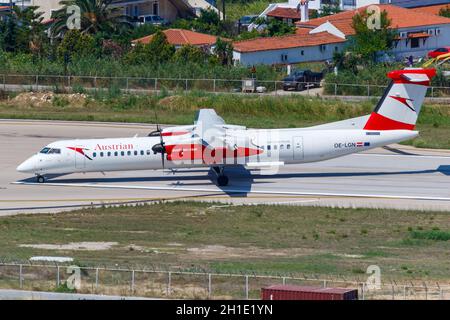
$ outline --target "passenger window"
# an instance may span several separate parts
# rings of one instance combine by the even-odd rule
[[[267,145],[267,150],[271,150],[271,145]]]
[[[93,155],[94,159],[97,155],[96,152],[94,152]]]
[[[134,151],[134,155],[137,156],[138,155],[138,151]]]
[[[111,152],[108,152],[107,155],[109,158],[111,156]]]
[[[103,157],[104,155],[104,153],[102,151],[100,154],[100,157]]]
[[[287,144],[286,148],[289,149],[290,149],[291,145],[289,144]]]
[[[274,150],[277,150],[277,147],[279,146],[275,145],[274,146]]]
[[[283,150],[284,149],[284,145],[282,143],[280,146],[280,150]]]
[[[148,150],[146,151],[147,155],[150,155],[151,154],[150,150]]]
[[[114,156],[118,157],[116,156],[118,156],[118,152],[116,152],[118,151],[114,152]]]
[[[125,152],[123,151],[121,151],[121,156],[124,156],[125,154]]]
[[[131,155],[131,151],[128,151],[127,154],[129,157]]]
[[[141,149],[140,153],[143,157],[144,154],[144,151],[142,150]]]

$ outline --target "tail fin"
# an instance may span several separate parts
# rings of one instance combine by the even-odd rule
[[[424,69],[420,68],[416,69],[409,69],[392,71],[387,74],[392,80],[389,86],[365,125],[364,130],[414,130],[426,93],[428,87],[432,78],[436,75],[436,69]]]

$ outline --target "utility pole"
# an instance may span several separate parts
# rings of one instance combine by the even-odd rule
[[[226,18],[226,7],[225,9],[226,5],[225,0],[222,0],[222,10],[223,18],[224,22]]]

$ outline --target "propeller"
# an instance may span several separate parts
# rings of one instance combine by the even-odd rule
[[[166,151],[165,144],[163,140],[162,130],[159,125],[158,123],[157,125],[157,130],[149,134],[151,135],[148,136],[158,136],[159,134],[160,139],[160,143],[155,145],[152,148],[152,152],[153,150],[154,154],[161,153],[161,158],[163,171],[165,168],[165,154],[167,153]]]

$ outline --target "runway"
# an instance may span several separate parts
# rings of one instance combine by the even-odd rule
[[[450,151],[421,150],[396,145],[393,150],[378,149],[365,153],[317,163],[285,166],[273,175],[257,171],[249,171],[237,168],[228,171],[230,185],[222,189],[214,185],[214,175],[207,169],[179,170],[175,172],[151,171],[135,171],[106,173],[74,174],[53,178],[43,185],[35,184],[31,176],[14,171],[18,164],[50,142],[57,140],[77,138],[131,137],[136,135],[145,136],[155,128],[151,125],[133,124],[43,121],[0,120],[0,215],[26,213],[59,212],[84,207],[119,204],[128,204],[166,200],[198,200],[224,203],[213,205],[274,203],[282,204],[344,207],[394,208],[412,210],[429,210],[450,211]]]

